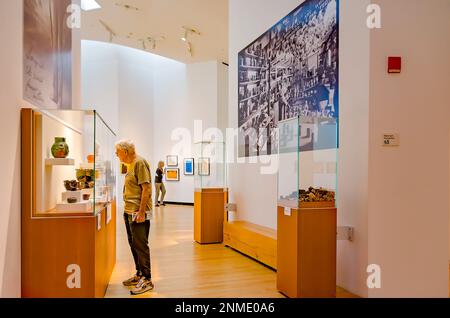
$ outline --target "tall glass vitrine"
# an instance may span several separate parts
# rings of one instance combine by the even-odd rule
[[[227,176],[226,153],[226,146],[224,142],[212,141],[203,141],[195,143],[194,149],[196,165],[194,203],[194,240],[200,244],[223,243],[223,225],[225,218],[225,206],[228,201]]]
[[[277,287],[280,292],[292,298],[303,297],[336,297],[336,266],[337,212],[336,203],[338,187],[337,175],[338,155],[338,120],[334,118],[318,117],[297,117],[279,123],[279,162],[278,185],[277,234]]]

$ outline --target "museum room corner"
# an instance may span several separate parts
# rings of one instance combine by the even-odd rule
[[[0,119],[3,177],[0,187],[0,298],[49,300],[118,299],[149,301],[163,311],[209,314],[221,300],[223,312],[279,312],[302,307],[298,300],[341,301],[345,299],[450,299],[450,106],[447,92],[450,85],[450,0],[123,0],[0,0],[0,37],[4,44],[0,52]]]

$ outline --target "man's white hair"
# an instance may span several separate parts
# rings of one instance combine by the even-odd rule
[[[120,149],[120,150],[128,152],[128,154],[134,154],[136,153],[135,146],[134,142],[130,140],[121,140],[115,144],[116,149]]]

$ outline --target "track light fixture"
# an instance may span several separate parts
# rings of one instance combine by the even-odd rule
[[[187,42],[187,49],[191,57],[193,56],[193,51],[192,44],[189,42]]]
[[[127,4],[119,3],[114,4],[119,7],[121,7],[127,10],[130,10],[139,11],[140,9],[131,5]]]
[[[201,34],[200,32],[194,29],[185,26],[181,27],[184,29],[184,34],[181,40],[185,42],[188,42],[188,36],[192,34],[194,34],[200,36]]]

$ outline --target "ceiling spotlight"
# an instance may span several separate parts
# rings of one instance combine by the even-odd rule
[[[194,29],[183,26],[182,28],[184,29],[184,35],[181,39],[182,41],[187,42],[188,40],[188,36],[191,34],[195,34],[200,36],[201,34],[200,32]]]
[[[148,36],[150,37],[147,37],[147,39],[151,45],[153,50],[156,48],[156,45],[158,41],[162,41],[166,39],[164,36],[161,36],[157,38],[152,37]]]
[[[144,39],[139,39],[138,41],[142,43],[143,50],[147,50],[146,44],[146,40]]]
[[[97,9],[101,9],[101,6],[94,0],[81,0],[81,6],[82,10],[87,11],[95,10]]]
[[[193,51],[192,44],[189,42],[187,42],[187,49],[191,57],[193,57]]]

